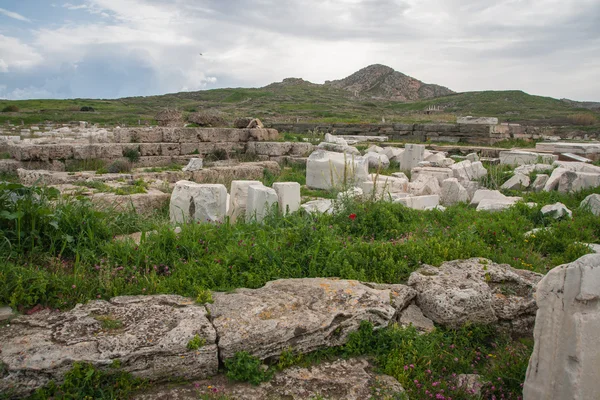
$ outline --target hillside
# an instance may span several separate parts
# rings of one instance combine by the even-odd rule
[[[64,123],[83,120],[95,123],[118,125],[136,125],[140,121],[151,122],[158,111],[165,108],[174,108],[187,112],[206,110],[220,110],[229,121],[242,116],[252,116],[260,118],[267,122],[287,122],[291,121],[335,123],[339,122],[364,123],[380,122],[384,117],[387,122],[454,122],[457,116],[496,116],[502,121],[565,125],[572,123],[568,117],[578,114],[598,116],[597,112],[584,108],[580,103],[530,95],[521,91],[493,91],[454,93],[440,86],[424,84],[384,66],[370,66],[347,78],[322,84],[315,84],[299,78],[291,78],[260,88],[234,88],[175,93],[158,96],[123,98],[114,100],[92,100],[88,99],[0,101],[0,111],[9,106],[18,106],[19,112],[0,112],[0,124],[8,122],[18,124],[22,121],[27,124],[51,121]],[[392,96],[401,92],[408,96],[422,96],[416,101],[402,101],[381,99],[383,93]],[[432,106],[439,107],[443,111],[429,115],[423,111]],[[442,97],[427,98],[445,91],[453,93]],[[94,112],[80,112],[82,106],[93,107]],[[410,87],[413,92],[404,91],[403,87]]]
[[[442,96],[446,96],[455,93],[451,90],[445,87],[433,84],[426,84],[416,79],[383,65],[375,64],[362,69],[344,79],[332,81],[327,81],[325,85],[346,90],[351,92],[358,97],[368,97],[382,100],[407,101],[413,101],[429,99]]]

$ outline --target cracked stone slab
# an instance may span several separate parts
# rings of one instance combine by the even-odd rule
[[[357,281],[316,278],[288,279],[269,282],[263,287],[258,289],[240,289],[232,293],[213,293],[214,303],[207,306],[219,338],[220,355],[223,360],[232,357],[239,351],[245,351],[263,360],[280,355],[282,351],[290,348],[301,353],[307,353],[320,348],[338,346],[346,342],[349,333],[357,330],[363,320],[370,321],[376,327],[386,327],[395,314],[395,308],[391,305],[390,290],[374,290]]]
[[[256,386],[245,383],[229,381],[222,375],[210,379],[176,387],[157,387],[133,396],[133,400],[194,400],[203,395],[212,398],[225,398],[233,400],[313,400],[319,398],[335,400],[392,399],[405,391],[397,380],[390,376],[376,374],[369,362],[364,359],[351,359],[330,361],[305,368],[293,367],[278,373],[269,381]]]
[[[122,369],[138,377],[160,381],[169,378],[194,379],[204,378],[216,374],[218,367],[218,351],[216,343],[216,332],[206,316],[206,309],[189,299],[173,295],[152,296],[125,296],[113,298],[109,301],[99,300],[80,305],[67,312],[46,311],[13,319],[9,327],[0,328],[0,362],[4,366],[0,381],[0,392],[23,396],[46,384],[51,380],[61,382],[66,372],[72,368],[74,362],[87,362],[101,369],[109,367],[115,359],[120,361]],[[196,350],[187,350],[187,344],[196,334],[205,340],[205,345]]]

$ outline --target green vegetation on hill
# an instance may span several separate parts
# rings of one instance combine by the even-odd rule
[[[201,110],[219,110],[230,121],[238,117],[249,116],[260,118],[267,122],[312,122],[335,123],[339,122],[358,123],[378,123],[384,117],[387,122],[454,122],[457,116],[496,116],[502,121],[553,123],[566,125],[577,123],[568,118],[577,114],[589,115],[596,123],[598,113],[586,109],[573,107],[570,103],[546,97],[533,96],[520,91],[493,91],[460,93],[428,100],[412,102],[403,102],[370,99],[366,97],[356,98],[348,91],[324,85],[317,85],[302,81],[298,83],[279,83],[256,89],[236,88],[177,93],[158,96],[125,98],[114,100],[30,100],[14,101],[0,100],[0,110],[15,105],[19,112],[0,112],[0,124],[9,121],[15,125],[23,121],[28,124],[50,121],[62,123],[83,120],[95,123],[115,125],[137,125],[140,120],[152,123],[157,112],[165,108],[175,108],[188,113]],[[428,106],[439,106],[444,108],[444,112],[429,115],[422,113]],[[95,111],[80,111],[82,107],[92,107]]]

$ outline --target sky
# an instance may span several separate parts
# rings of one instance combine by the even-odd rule
[[[531,94],[586,101],[600,101],[600,0],[68,0],[0,0],[0,99],[56,98],[119,98],[228,87],[261,87],[288,77],[302,78],[316,83],[343,78],[370,64],[383,64],[428,83],[440,84],[456,91],[501,90],[522,90]]]

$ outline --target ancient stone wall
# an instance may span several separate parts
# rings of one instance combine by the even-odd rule
[[[587,139],[600,138],[600,130],[583,131],[570,127],[550,127],[524,126],[516,124],[485,125],[475,124],[403,124],[399,123],[393,124],[321,124],[301,123],[291,124],[280,123],[268,125],[280,132],[305,133],[312,131],[317,131],[339,135],[387,136],[392,140],[411,141],[422,141],[478,144],[483,145],[489,145],[503,140],[512,139],[534,140],[539,139]]]

